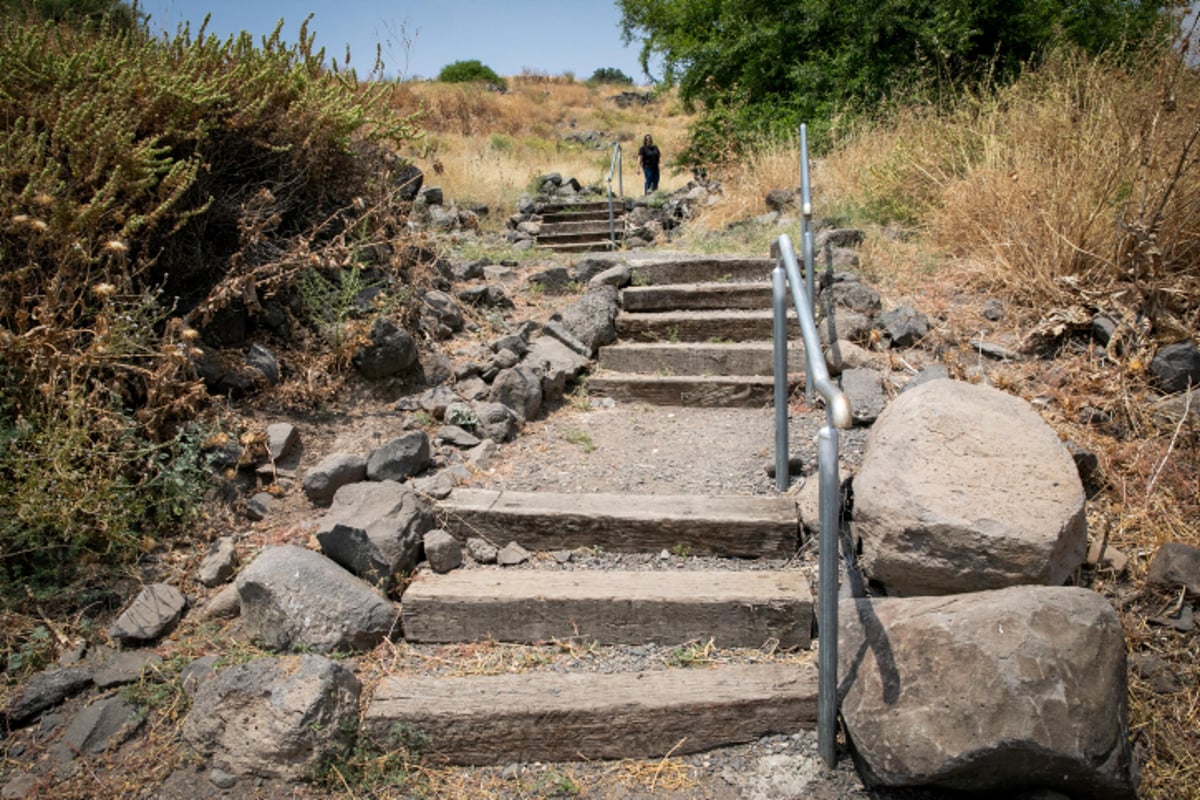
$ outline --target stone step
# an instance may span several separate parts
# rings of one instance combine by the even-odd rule
[[[539,214],[543,224],[555,224],[565,222],[609,220],[609,209],[607,203],[585,205],[583,206],[567,206],[545,209]],[[615,218],[622,219],[625,213],[623,206],[618,203],[613,206],[612,213]]]
[[[405,591],[401,601],[403,633],[406,641],[430,643],[485,641],[528,643],[573,639],[601,644],[675,644],[695,640],[712,640],[717,647],[759,647],[772,640],[785,649],[809,646],[811,639],[813,601],[806,577],[797,571],[669,570],[615,571],[484,568],[459,570],[443,575],[421,574]]]
[[[558,242],[546,244],[540,242],[536,245],[540,249],[552,252],[566,253],[611,252],[614,248],[609,237],[606,235],[602,238],[596,238],[562,243]],[[616,247],[620,248],[622,239],[618,238]]]
[[[724,665],[711,669],[669,669],[611,674],[542,672],[455,678],[387,676],[376,685],[362,722],[368,735],[385,742],[399,729],[420,739],[422,752],[455,764],[477,765],[655,757],[696,752],[815,727],[818,672],[812,663]]]
[[[691,554],[749,558],[770,557],[790,558],[798,547],[799,523],[795,501],[790,497],[587,494],[500,491],[459,487],[439,505],[439,525],[461,541],[476,535],[502,546],[513,540],[531,552],[594,546],[612,552],[655,553],[684,546]]]
[[[697,376],[774,375],[774,355],[772,342],[700,343],[682,342],[676,343],[654,342],[620,343],[599,348],[599,368],[610,372],[650,374],[661,376],[693,375]],[[790,342],[788,352],[788,372],[799,373],[804,372],[804,348],[799,342]]]
[[[657,312],[679,310],[752,309],[772,309],[772,287],[766,280],[752,283],[704,283],[634,286],[624,289],[621,295],[622,309],[627,312]]]
[[[679,311],[659,313],[620,313],[616,321],[618,338],[639,341],[676,342],[725,342],[770,341],[773,337],[773,310],[706,311]],[[788,335],[790,340],[798,340],[801,334],[793,312],[788,315]]]
[[[610,221],[606,218],[594,220],[543,223],[540,228],[539,237],[551,235],[578,234],[588,233],[608,235],[610,231]],[[624,219],[617,217],[612,223],[618,236],[622,235],[624,230]]]
[[[627,259],[633,284],[639,286],[709,282],[723,283],[730,282],[769,282],[775,263],[774,259],[736,256],[670,254],[655,254],[634,256]]]
[[[748,375],[722,376],[667,376],[626,373],[597,372],[589,376],[587,385],[590,396],[607,397],[624,402],[638,402],[661,406],[762,408],[774,404],[774,381],[773,377]],[[802,375],[789,377],[789,393],[796,385],[803,385]]]

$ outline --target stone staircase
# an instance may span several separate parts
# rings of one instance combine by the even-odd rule
[[[609,204],[607,200],[567,203],[547,206],[541,211],[541,225],[535,241],[538,247],[559,252],[583,252],[608,251],[613,249],[609,216]],[[614,202],[612,209],[617,246],[623,240],[625,225],[625,204],[619,199]]]
[[[674,666],[611,673],[534,671],[523,674],[470,677],[388,676],[376,687],[364,720],[378,736],[397,729],[416,730],[430,738],[432,751],[454,763],[479,764],[658,757],[706,750],[815,727],[817,687],[815,659],[807,652],[813,629],[813,601],[807,577],[795,564],[800,527],[794,498],[773,496],[688,496],[529,492],[458,488],[440,506],[440,525],[461,543],[474,536],[499,546],[514,542],[529,552],[553,554],[584,549],[654,560],[669,552],[697,562],[672,569],[595,569],[585,563],[566,569],[473,566],[442,575],[422,574],[404,592],[401,608],[405,640],[418,643],[571,641],[593,648],[708,642],[719,648],[746,648],[750,656],[701,668]],[[600,371],[589,380],[590,393],[662,405],[761,405],[771,398],[769,262],[761,260],[714,258],[631,261],[635,285],[624,291],[625,311],[617,318],[623,342],[603,349]],[[774,651],[793,651],[785,662],[769,657]],[[747,570],[747,558],[768,562]]]
[[[770,274],[775,262],[769,259],[706,257],[694,258],[630,260],[633,285],[622,292],[622,311],[617,320],[619,343],[600,349],[599,370],[588,378],[589,393],[622,401],[667,405],[763,407],[773,402],[773,321]],[[789,335],[793,343],[789,355],[789,375],[803,374],[804,355],[795,319],[789,318]]]

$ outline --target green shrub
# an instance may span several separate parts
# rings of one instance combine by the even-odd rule
[[[603,67],[595,70],[588,82],[598,84],[632,85],[635,81],[618,68],[607,67]]]
[[[503,89],[507,89],[507,82],[492,69],[475,59],[457,61],[443,67],[438,76],[439,81],[447,83],[467,83],[471,82],[488,83]]]

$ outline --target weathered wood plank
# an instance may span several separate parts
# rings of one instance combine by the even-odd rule
[[[706,377],[696,376],[662,376],[625,374],[597,373],[588,378],[589,393],[598,397],[609,397],[626,402],[641,402],[656,405],[667,405],[697,407],[746,407],[759,408],[772,405],[774,396],[773,379],[759,376]]]
[[[428,753],[458,764],[482,765],[521,762],[662,757],[668,753],[690,753],[814,727],[816,714],[817,676],[814,664],[725,665],[715,669],[683,669],[611,674],[549,672],[464,678],[386,677],[374,688],[363,722],[366,731],[382,742],[397,728],[420,736]]]
[[[635,285],[683,284],[698,282],[720,282],[769,281],[775,261],[768,258],[751,258],[739,256],[715,256],[668,254],[654,254],[644,256],[636,255],[626,258]]]
[[[439,504],[441,526],[461,541],[471,536],[482,536],[501,545],[514,540],[527,549],[537,551],[597,546],[613,552],[655,552],[684,545],[696,554],[736,557],[791,557],[798,546],[798,514],[792,497],[636,495],[512,492],[459,488]]]
[[[617,316],[616,325],[619,338],[628,340],[666,342],[727,342],[768,341],[773,338],[773,312],[769,310],[743,310],[739,311],[683,311],[656,313],[622,313]],[[800,336],[799,327],[792,312],[788,317],[788,336],[796,340]]]
[[[771,375],[774,370],[774,356],[772,342],[754,342],[712,343],[624,343],[602,347],[599,354],[599,367],[614,372],[652,374],[663,376],[693,375],[698,376]],[[804,347],[792,341],[788,353],[789,372],[799,373],[804,371]]]
[[[572,638],[604,644],[675,643],[711,639],[720,647],[757,647],[774,638],[784,648],[807,647],[811,640],[813,601],[806,577],[798,571],[659,570],[651,571],[571,571],[472,569],[442,575],[422,574],[406,589],[401,601],[404,638],[416,642],[504,641],[529,643]]]
[[[703,283],[628,287],[621,292],[622,308],[627,312],[653,312],[677,310],[756,309],[772,309],[772,291],[770,282],[762,281],[755,283]]]

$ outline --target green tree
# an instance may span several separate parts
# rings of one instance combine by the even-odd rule
[[[1140,41],[1162,29],[1163,9],[1171,0],[722,0],[618,0],[625,43],[641,42],[641,64],[649,75],[652,60],[663,65],[659,83],[679,86],[682,101],[705,112],[697,127],[709,131],[733,131],[732,151],[757,136],[771,137],[794,131],[800,121],[812,122],[817,129],[838,110],[871,111],[887,98],[921,96],[982,81],[1008,81],[1048,45],[1065,40],[1092,52]],[[683,159],[703,160],[698,146],[684,151]]]
[[[438,76],[439,81],[448,83],[477,82],[492,84],[501,88],[506,88],[506,82],[491,68],[483,64],[477,59],[457,61],[443,67]]]
[[[596,68],[588,83],[604,84],[632,85],[635,81],[618,68],[608,67]]]

